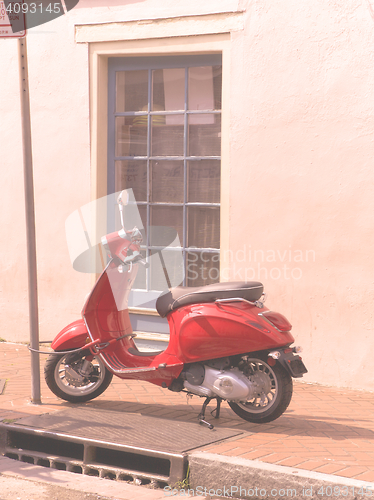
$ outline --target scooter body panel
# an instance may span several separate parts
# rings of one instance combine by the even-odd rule
[[[82,318],[68,325],[60,331],[53,341],[51,345],[52,349],[56,351],[61,351],[79,348],[85,345],[89,338],[87,328]]]
[[[169,347],[166,351],[173,352],[184,363],[189,363],[271,349],[282,347],[290,344],[295,340],[290,332],[280,332],[262,319],[257,313],[264,312],[265,308],[260,309],[249,304],[237,303],[228,303],[223,306],[215,303],[199,304],[183,307],[168,315],[171,332]]]

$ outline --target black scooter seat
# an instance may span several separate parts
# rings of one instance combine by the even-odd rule
[[[261,282],[226,282],[213,284],[201,287],[178,287],[172,288],[166,293],[160,296],[156,302],[156,308],[160,316],[163,317],[177,308],[193,304],[214,302],[219,299],[238,298],[242,298],[248,301],[253,302],[257,301],[263,295],[263,286]]]

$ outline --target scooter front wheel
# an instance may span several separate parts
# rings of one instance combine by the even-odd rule
[[[99,356],[92,357],[92,354],[87,350],[65,354],[53,353],[49,355],[46,362],[44,372],[46,382],[50,390],[57,396],[67,401],[74,403],[82,403],[94,399],[105,391],[112,380],[113,374],[109,372],[102,361]]]
[[[254,393],[252,397],[246,401],[240,402],[228,402],[229,405],[236,414],[245,420],[255,423],[265,423],[273,421],[281,415],[287,408],[292,398],[293,384],[290,374],[278,363],[271,367],[267,362],[261,359],[247,357],[242,360],[243,373],[248,377],[254,388]]]

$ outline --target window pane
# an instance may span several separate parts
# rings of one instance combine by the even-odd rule
[[[188,71],[188,83],[189,87],[188,98],[188,110],[206,110],[221,109],[221,90],[222,70],[221,66],[214,67],[210,66],[204,67],[191,67]]]
[[[146,111],[148,110],[148,70],[138,70],[134,71],[122,71],[116,72],[116,112],[123,112]]]
[[[174,228],[177,232],[181,243],[183,246],[183,207],[157,206],[151,206],[150,209],[151,218],[150,225],[153,226],[166,226]],[[150,244],[157,244],[157,235],[155,234],[154,242],[153,243],[151,238]],[[152,237],[152,231],[151,234]]]
[[[188,119],[189,127],[188,132],[189,136],[188,147],[188,156],[220,156],[221,148],[221,118],[219,114],[191,114]]]
[[[135,200],[138,202],[143,201],[147,201],[147,162],[143,160],[130,160],[126,161],[115,161],[115,179],[116,191],[132,188],[134,192]]]
[[[183,161],[160,161],[151,161],[151,193],[150,202],[176,203],[183,203],[184,195],[184,165]]]
[[[200,160],[198,161],[188,161],[188,202],[215,203],[220,203],[220,160]]]
[[[177,68],[175,69],[161,69],[152,71],[152,83],[153,87],[152,92],[153,98],[152,107],[152,111],[166,111],[185,110],[185,68]]]
[[[133,289],[145,289],[146,287],[146,269],[143,265],[139,264],[137,273],[135,281],[133,287]],[[146,255],[145,249],[140,252],[144,259]]]
[[[184,146],[184,138],[183,115],[175,115],[171,116],[159,115],[152,115],[152,133],[151,156],[183,156]]]
[[[150,285],[152,290],[164,290],[172,286],[177,286],[182,284],[184,276],[184,270],[182,254],[182,250],[178,250],[174,251],[170,250],[164,250],[161,252],[151,251],[150,266]]]
[[[139,209],[139,214],[141,218],[143,224],[143,228],[146,228],[147,226],[147,206],[145,205],[137,205],[138,211]],[[144,241],[146,237],[143,230],[143,232],[142,233],[143,235]],[[143,245],[144,244],[147,242],[143,241]]]
[[[219,271],[220,262],[219,254],[203,252],[189,252],[187,255],[187,281],[186,286],[202,286],[218,282],[220,274]]]
[[[193,206],[187,208],[188,224],[188,247],[207,248],[219,248],[220,244],[220,211],[218,207],[197,207]]]
[[[145,119],[145,123],[140,123],[142,118],[144,122],[144,116],[138,116],[136,117],[116,117],[115,124],[115,134],[116,138],[115,151],[115,157],[124,156],[147,156],[147,122]]]

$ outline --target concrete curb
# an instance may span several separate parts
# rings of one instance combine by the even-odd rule
[[[76,474],[70,472],[57,470],[29,464],[13,460],[0,455],[0,478],[12,478],[19,481],[29,481],[30,483],[43,485],[59,488],[59,493],[64,492],[64,495],[57,497],[59,498],[71,498],[74,491],[82,493],[82,499],[85,493],[91,500],[93,494],[95,498],[101,498],[104,500],[161,500],[165,498],[164,489],[155,490],[123,482],[112,481],[96,477]],[[28,491],[27,483],[22,489]],[[40,500],[49,497],[41,495]],[[31,496],[21,497],[22,498],[30,498]],[[57,498],[50,495],[50,498]],[[37,496],[32,496],[32,498],[37,498]],[[31,485],[28,490],[31,491]],[[16,494],[13,498],[17,498]]]
[[[197,451],[189,454],[188,458],[190,470],[190,488],[195,494],[208,495],[219,497],[231,497],[245,499],[271,498],[275,499],[290,498],[318,500],[330,498],[352,500],[369,499],[374,493],[374,483],[294,468],[264,463],[257,461]]]

